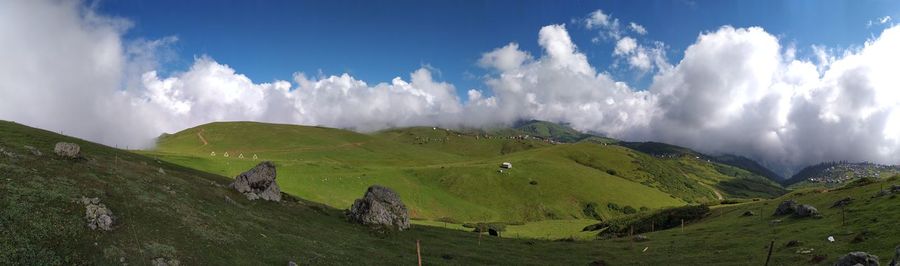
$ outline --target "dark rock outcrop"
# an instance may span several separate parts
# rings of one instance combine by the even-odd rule
[[[837,266],[854,266],[858,265],[867,266],[879,266],[878,257],[874,255],[869,254],[865,252],[851,252],[841,257],[834,265]]]
[[[272,201],[281,201],[281,195],[280,189],[275,181],[276,177],[276,170],[275,166],[272,162],[266,161],[259,164],[253,168],[235,177],[235,181],[228,186],[245,195],[250,200],[262,199]]]
[[[830,207],[833,208],[837,208],[846,206],[853,202],[853,198],[849,197],[847,197],[832,203],[834,204]]]
[[[59,142],[55,144],[54,151],[57,155],[66,158],[73,159],[80,158],[81,155],[80,150],[80,146],[76,144],[72,143],[63,142]]]
[[[798,204],[796,201],[792,200],[786,200],[779,204],[779,205],[776,209],[774,214],[772,214],[778,216],[781,215],[785,215],[794,213]]]
[[[355,200],[349,211],[347,213],[347,217],[349,221],[365,225],[384,228],[400,230],[404,230],[410,228],[408,210],[399,197],[394,191],[388,188],[377,185],[373,185],[368,188],[363,198]]]

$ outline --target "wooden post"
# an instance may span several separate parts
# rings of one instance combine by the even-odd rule
[[[654,221],[652,222],[651,223],[651,232],[655,232],[655,221]]]
[[[841,226],[845,225],[845,210],[844,212],[845,206],[841,206],[842,220]]]
[[[765,264],[767,266],[769,265],[770,260],[774,245],[775,241],[773,239],[770,243],[769,249]]]
[[[420,241],[418,240],[416,240],[416,248],[418,261],[418,265],[421,266],[422,264],[422,259],[420,249]]]
[[[681,231],[683,234],[684,230],[684,219],[681,219]]]

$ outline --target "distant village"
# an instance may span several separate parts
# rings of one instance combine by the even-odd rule
[[[900,166],[885,165],[870,163],[838,163],[826,168],[816,175],[808,178],[807,181],[817,183],[821,183],[838,184],[853,180],[857,178],[868,177],[880,178],[882,173],[886,173],[895,174],[900,173]]]

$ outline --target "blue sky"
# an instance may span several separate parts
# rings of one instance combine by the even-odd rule
[[[867,161],[900,165],[900,77],[895,71],[900,68],[900,1],[393,1],[307,1],[32,0],[0,2],[0,119],[15,121],[111,145],[150,146],[157,135],[218,121],[253,121],[324,126],[366,132],[408,126],[493,127],[533,119],[569,124],[575,129],[625,140],[666,142],[708,153],[730,153],[749,157],[785,171],[824,161]]]
[[[715,30],[724,25],[739,27],[760,26],[770,33],[799,48],[799,57],[808,56],[810,45],[844,48],[855,45],[881,31],[883,27],[866,25],[868,21],[887,16],[898,17],[900,2],[894,1],[543,1],[186,1],[110,0],[97,3],[101,13],[128,18],[135,24],[126,34],[127,39],[156,39],[174,35],[179,39],[173,46],[179,57],[163,66],[166,71],[181,71],[189,67],[196,56],[207,55],[258,82],[289,80],[294,72],[331,75],[348,73],[371,84],[388,81],[397,76],[404,77],[421,66],[427,65],[438,71],[437,79],[454,84],[463,100],[467,89],[485,90],[480,78],[486,71],[476,64],[481,54],[512,42],[518,43],[521,49],[535,55],[542,54],[537,42],[537,32],[542,26],[565,23],[573,40],[592,65],[639,89],[647,86],[649,76],[623,67],[610,67],[615,40],[592,42],[598,31],[586,29],[581,20],[599,8],[624,23],[635,22],[645,27],[649,33],[643,39],[665,42],[668,60],[674,63],[681,59],[684,49],[696,40],[698,34]]]

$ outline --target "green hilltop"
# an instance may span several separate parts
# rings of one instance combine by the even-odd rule
[[[668,264],[759,265],[769,261],[770,265],[829,264],[850,251],[868,251],[886,263],[893,255],[900,231],[894,224],[900,217],[900,206],[898,177],[849,183],[838,189],[799,189],[772,199],[738,199],[709,203],[710,211],[683,226],[664,230],[637,228],[647,240],[638,242],[629,237],[594,238],[597,232],[580,232],[585,224],[572,220],[544,220],[523,225],[508,225],[503,238],[482,236],[460,226],[426,222],[432,225],[414,224],[409,231],[381,233],[345,221],[341,206],[334,208],[301,195],[309,190],[288,189],[283,202],[250,201],[228,187],[229,177],[181,166],[190,163],[225,171],[244,167],[240,161],[199,160],[203,148],[189,147],[188,132],[167,137],[161,142],[183,143],[183,147],[163,147],[145,156],[9,122],[0,123],[0,264],[75,265],[149,264],[154,259],[179,260],[182,264],[241,265],[282,265],[290,261],[305,264],[352,264],[356,265],[415,264],[417,241],[425,265],[582,265],[594,262],[612,265],[663,265]],[[377,159],[392,167],[434,162],[446,168],[478,169],[478,159],[467,159],[425,144],[403,146],[380,137],[321,128],[239,123],[219,123],[201,126],[209,146],[222,145],[222,152],[268,154],[272,152],[247,146],[225,146],[227,139],[210,133],[226,130],[241,132],[248,125],[262,126],[270,131],[244,135],[247,143],[266,144],[266,139],[253,139],[254,134],[324,133],[284,145],[291,148],[275,158],[279,169],[278,182],[291,180],[290,174],[282,176],[282,164],[312,165],[306,173],[324,173],[355,162]],[[513,172],[528,163],[528,158],[561,165],[554,171],[571,171],[567,167],[601,179],[594,171],[622,155],[626,165],[635,166],[629,154],[641,154],[620,146],[582,143],[533,148],[500,157],[514,162]],[[96,197],[113,212],[114,221],[111,232],[93,231],[86,226],[84,206],[78,201],[83,197]],[[819,208],[821,219],[771,215],[782,200],[790,199]],[[52,153],[54,144],[61,141],[80,144],[84,159],[64,159]],[[441,192],[462,204],[468,199],[438,183],[416,183],[409,178],[410,185]],[[639,220],[654,216],[656,209],[629,215],[621,214],[603,221],[630,221],[635,225],[646,225]],[[352,192],[351,183],[336,182],[328,193],[362,196],[364,185]],[[423,203],[429,202],[409,189],[400,193],[404,201]],[[685,200],[659,190],[653,184],[640,186],[682,204]],[[440,173],[440,166],[422,166],[428,171],[401,170],[397,173]],[[681,157],[661,165],[704,164]],[[834,202],[849,197],[853,199],[844,208],[829,208]],[[329,161],[349,153],[359,153],[353,161]],[[567,235],[571,236],[551,241],[541,234]],[[628,174],[629,168],[616,166],[612,170]],[[541,179],[537,186],[553,182],[558,179]],[[35,155],[26,146],[32,146],[43,154]],[[304,149],[312,154],[296,155],[298,149]],[[375,166],[348,166],[371,170]],[[373,153],[388,155],[367,159]],[[491,206],[473,205],[490,211]],[[622,177],[623,182],[641,183]],[[369,149],[394,147],[387,151]],[[492,193],[518,193],[498,190]],[[539,236],[516,237],[530,233]],[[577,194],[557,191],[558,195]],[[589,151],[602,150],[596,156]]]
[[[601,207],[594,213],[583,211],[587,205],[605,206],[612,204],[639,209],[653,209],[734,198],[772,198],[785,192],[778,184],[742,169],[689,156],[658,158],[627,147],[588,140],[572,143],[559,143],[554,135],[529,135],[521,129],[455,130],[432,127],[402,128],[367,134],[329,128],[247,122],[226,122],[202,125],[160,138],[155,149],[141,153],[184,166],[227,176],[235,176],[261,160],[275,161],[279,170],[278,184],[286,192],[336,208],[346,208],[368,185],[379,184],[391,187],[404,196],[413,218],[420,220],[470,222],[502,222],[519,223],[546,220],[612,218],[623,212]],[[532,122],[524,127],[534,128],[552,125],[546,122]],[[499,169],[501,162],[512,162],[513,169]]]

